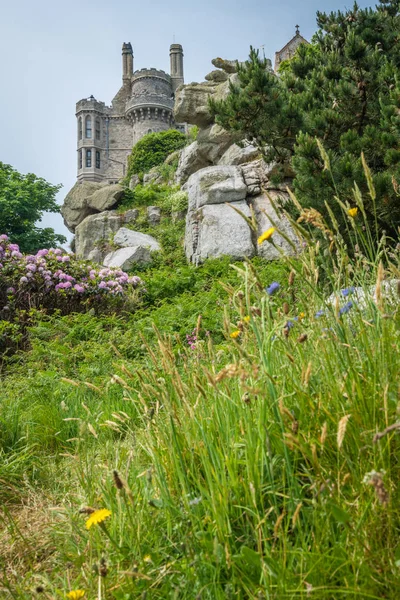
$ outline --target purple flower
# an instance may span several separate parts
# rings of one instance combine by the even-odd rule
[[[43,249],[38,251],[36,256],[39,257],[46,256],[49,252],[49,250],[47,249]]]
[[[82,286],[78,284],[77,284],[73,286],[75,287],[74,288],[77,292],[82,293],[85,291],[85,288]]]
[[[339,311],[339,314],[340,316],[349,312],[353,306],[353,302],[352,301],[348,301]]]
[[[12,257],[15,258],[19,259],[22,258],[22,254],[18,251],[17,250],[13,250],[11,254]]]
[[[62,262],[69,262],[70,260],[70,256],[66,255],[62,257]]]
[[[63,285],[64,289],[67,289],[72,287],[72,285],[70,281],[66,281]]]
[[[2,234],[1,236],[0,234],[0,240],[5,241],[7,241],[9,239],[7,235],[6,234]]]
[[[28,282],[28,278],[24,276],[20,278],[20,283],[26,283]]]
[[[296,325],[291,321],[287,321],[286,325],[284,326],[288,329],[290,329],[294,327]]]
[[[107,285],[105,281],[101,281],[99,284],[99,289],[107,289]]]
[[[350,295],[355,292],[355,287],[353,286],[346,288],[340,291],[344,297],[346,297]]]
[[[7,293],[8,294],[14,294],[15,292],[15,288],[11,287],[9,287],[9,289],[8,287],[6,291]]]
[[[36,269],[36,265],[32,264],[28,264],[26,267],[26,269],[27,271],[36,272],[37,268]]]
[[[272,282],[270,285],[265,288],[265,290],[267,293],[267,294],[271,296],[275,294],[280,288],[280,284],[277,282]]]
[[[316,318],[319,318],[325,315],[325,310],[322,310],[322,309],[318,311],[317,312],[315,315]]]

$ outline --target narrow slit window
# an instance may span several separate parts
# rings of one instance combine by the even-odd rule
[[[79,150],[79,169],[82,169],[82,150]]]
[[[79,117],[78,122],[78,139],[81,140],[82,138],[82,117]]]
[[[86,167],[91,167],[92,165],[92,153],[91,149],[87,149],[86,152]]]
[[[87,116],[85,122],[85,137],[89,139],[93,138],[92,137],[92,121],[90,116]]]
[[[100,157],[100,151],[96,151],[96,168],[99,169],[100,169],[101,164]]]
[[[95,136],[96,140],[100,140],[101,136],[101,127],[100,120],[101,119],[97,118],[95,124]]]

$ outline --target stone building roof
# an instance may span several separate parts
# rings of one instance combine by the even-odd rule
[[[300,45],[300,44],[304,43],[308,45],[309,43],[300,33],[299,27],[300,26],[296,25],[296,32],[294,36],[283,46],[283,48],[275,53],[275,64],[274,68],[275,72],[277,71],[281,62],[291,57]]]

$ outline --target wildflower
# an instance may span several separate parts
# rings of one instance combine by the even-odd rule
[[[100,524],[101,523],[112,514],[110,510],[106,509],[99,509],[92,513],[86,522],[86,527],[89,531],[92,525]]]
[[[290,329],[294,327],[294,323],[292,321],[288,321],[285,326],[285,328]]]
[[[243,319],[243,320],[245,323],[249,323],[250,321],[250,316],[245,316]]]
[[[85,591],[83,590],[77,589],[79,590],[73,590],[68,593],[67,594],[67,598],[69,598],[69,600],[79,600],[85,596]]]
[[[9,287],[8,289],[7,287],[6,293],[11,295],[14,294],[15,294],[15,288],[11,287]]]
[[[342,316],[343,314],[347,314],[351,309],[353,307],[353,303],[352,301],[348,301],[339,311],[339,315]]]
[[[233,331],[230,335],[230,337],[233,339],[235,339],[239,337],[241,332],[239,331],[241,330],[237,330]]]
[[[277,282],[272,282],[270,285],[265,288],[265,290],[269,296],[274,295],[280,288],[280,284]]]
[[[271,227],[262,234],[258,239],[258,245],[261,245],[264,241],[268,241],[271,238],[275,231],[275,227]]]
[[[28,278],[24,276],[20,278],[20,283],[26,283],[28,282]]]
[[[358,212],[358,208],[357,207],[353,207],[355,208],[352,208],[347,211],[349,216],[352,218],[354,218],[356,217]]]
[[[317,312],[315,315],[316,318],[319,318],[325,315],[325,310],[322,309],[318,311]]]
[[[349,296],[350,295],[355,292],[355,287],[353,286],[346,288],[342,290],[341,289],[341,294],[345,297]]]

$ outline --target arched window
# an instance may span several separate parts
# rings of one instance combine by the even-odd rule
[[[82,163],[83,165],[82,156],[82,150],[79,150],[78,156],[80,157],[78,159],[79,169],[82,169]]]
[[[91,149],[86,149],[86,167],[91,167],[92,165],[92,153]]]
[[[89,139],[93,138],[92,137],[92,121],[90,116],[87,116],[85,120],[85,137]]]
[[[100,151],[96,151],[96,168],[99,169],[100,169],[101,164],[100,159]]]
[[[153,131],[152,129],[148,129],[148,132],[146,133],[150,134],[154,132]]]
[[[78,122],[78,139],[81,140],[82,138],[82,117],[79,117]]]
[[[101,136],[101,128],[100,119],[98,118],[96,118],[95,125],[95,138],[96,140],[100,140]]]

